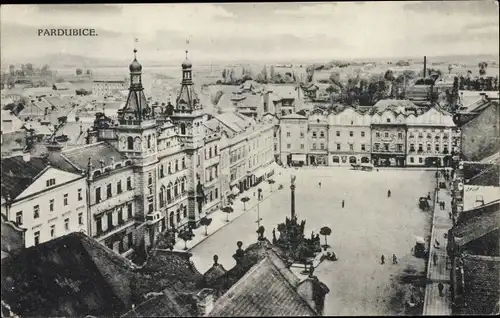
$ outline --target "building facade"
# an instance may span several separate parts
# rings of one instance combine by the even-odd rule
[[[117,91],[126,90],[127,88],[125,79],[94,79],[92,83],[92,94],[98,96],[110,96]]]
[[[451,163],[452,137],[453,135],[454,125],[451,114],[431,108],[430,110],[418,116],[411,114],[406,118],[407,128],[407,160],[406,164],[410,166],[449,166]]]
[[[295,164],[300,165],[307,165],[308,161],[307,158],[309,146],[308,145],[308,118],[304,116],[296,114],[292,114],[281,117],[280,122],[280,133],[281,163],[289,165]]]
[[[362,114],[357,112],[351,108],[347,108],[341,112],[328,115],[329,133],[329,141],[328,145],[329,161],[329,165],[345,165],[365,163],[370,163],[371,143],[370,129],[371,117],[369,114]]]
[[[17,226],[25,230],[25,247],[30,247],[76,231],[88,233],[87,212],[87,198],[85,177],[80,174],[61,170],[52,166],[44,158],[30,158],[29,154],[2,159],[2,199],[1,213],[10,221],[15,222]]]
[[[372,163],[377,166],[406,166],[406,129],[405,115],[391,110],[386,110],[380,113],[377,113],[372,116],[371,133],[372,157]]]

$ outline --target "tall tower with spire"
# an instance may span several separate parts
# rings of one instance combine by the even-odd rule
[[[132,161],[133,167],[134,188],[136,199],[134,203],[135,218],[139,224],[136,230],[135,244],[141,246],[141,244],[148,246],[154,238],[155,229],[148,226],[146,220],[160,218],[159,205],[156,194],[157,190],[158,178],[156,166],[158,161],[157,155],[158,151],[157,134],[158,125],[152,109],[146,99],[142,82],[142,66],[137,60],[137,50],[134,48],[134,61],[129,65],[130,77],[130,84],[128,96],[125,105],[118,112],[118,124],[115,129],[117,140],[117,149]]]
[[[186,56],[185,61],[181,64],[182,72],[181,88],[175,102],[175,106],[172,107],[172,113],[170,117],[177,130],[179,140],[182,144],[187,155],[187,164],[189,171],[189,175],[187,188],[188,194],[188,214],[190,226],[196,227],[199,226],[199,221],[204,215],[202,207],[205,198],[203,187],[205,175],[203,168],[204,154],[203,148],[204,144],[205,130],[203,123],[208,119],[208,115],[204,112],[202,104],[195,89],[193,79],[192,64],[188,57],[188,50],[185,50]]]

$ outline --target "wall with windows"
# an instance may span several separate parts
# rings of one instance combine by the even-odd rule
[[[39,191],[24,195],[23,198],[14,201],[9,208],[8,219],[17,223],[22,228],[26,228],[25,239],[25,246],[28,247],[39,244],[72,232],[88,230],[87,223],[86,182],[83,176],[74,175],[73,180],[64,182],[58,178],[60,172],[55,169],[50,169],[44,173],[41,179],[35,186]],[[46,189],[39,189],[42,184]]]
[[[281,160],[285,165],[287,162],[287,156],[291,154],[307,154],[309,146],[308,143],[308,121],[305,117],[302,119],[282,119],[280,123],[280,136]]]
[[[91,180],[89,188],[89,197],[91,206],[89,214],[91,235],[99,241],[108,240],[109,242],[109,237],[128,227],[134,227],[136,213],[135,196],[136,182],[133,171],[131,167],[123,167],[105,173]]]
[[[424,166],[426,163],[426,158],[432,157],[440,160],[440,164],[443,165],[443,158],[448,155],[450,155],[452,148],[452,127],[413,126],[408,126],[407,139],[407,165],[412,166]]]

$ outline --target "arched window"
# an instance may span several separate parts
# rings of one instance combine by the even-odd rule
[[[333,156],[332,159],[333,163],[339,163],[340,161],[338,156]]]
[[[183,217],[186,218],[187,216],[187,206],[184,206],[183,209]]]
[[[149,135],[147,139],[147,148],[150,149],[151,147],[151,135]]]
[[[174,217],[174,212],[170,212],[169,217],[169,222],[171,227],[174,228],[175,228]]]
[[[186,127],[185,123],[181,123],[180,128],[181,130],[181,134],[184,135],[186,134]]]
[[[369,158],[367,157],[362,157],[361,160],[362,163],[369,163]]]
[[[178,160],[176,160],[175,163],[175,170],[176,172],[179,171]]]
[[[357,161],[356,157],[352,156],[349,158],[349,163],[356,163]]]
[[[171,174],[172,172],[171,162],[169,162],[168,165],[168,173]]]
[[[179,183],[178,178],[175,182],[174,187],[174,197],[177,197],[179,193]]]
[[[172,183],[169,183],[167,187],[167,200],[169,203],[172,199]]]
[[[177,223],[178,225],[181,221],[181,214],[180,210],[177,210],[176,215]]]
[[[128,136],[130,137],[127,137],[127,149],[129,150],[133,150],[134,146],[134,140],[132,136]]]
[[[160,177],[163,178],[164,176],[164,168],[163,164],[160,164]]]
[[[165,206],[165,188],[162,184],[162,186],[160,190],[159,196],[160,206],[161,208]]]
[[[182,169],[185,169],[186,168],[185,159],[186,158],[182,158]]]
[[[181,182],[181,193],[185,193],[186,179],[187,178],[183,178]]]

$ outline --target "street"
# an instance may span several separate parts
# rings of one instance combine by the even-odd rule
[[[261,224],[266,228],[265,235],[271,241],[272,229],[290,215],[290,173],[296,174],[296,212],[299,220],[306,219],[305,235],[309,236],[312,230],[316,234],[322,226],[329,226],[333,232],[328,238],[328,243],[339,259],[335,262],[324,261],[314,272],[330,289],[325,302],[325,315],[380,315],[399,314],[389,305],[393,292],[391,278],[399,274],[409,265],[419,271],[424,270],[425,262],[411,256],[411,250],[415,243],[415,236],[429,236],[428,213],[418,209],[418,198],[432,191],[435,183],[433,171],[382,170],[369,172],[348,170],[347,168],[303,168],[298,170],[288,169],[279,176],[275,176],[274,194],[260,203]],[[219,261],[227,270],[236,264],[231,255],[236,251],[236,241],[243,240],[243,248],[257,241],[257,215],[256,208],[252,208],[231,224],[223,228],[192,249],[194,264],[203,273],[211,267],[214,253],[219,256]],[[392,265],[392,257],[393,252],[400,260],[398,265]],[[247,209],[257,204],[254,197],[247,204]],[[379,264],[381,255],[385,256],[386,261],[384,265]],[[284,190],[277,190],[279,183],[284,185]],[[386,197],[389,189],[392,193],[391,198]],[[342,200],[346,201],[342,209]]]

